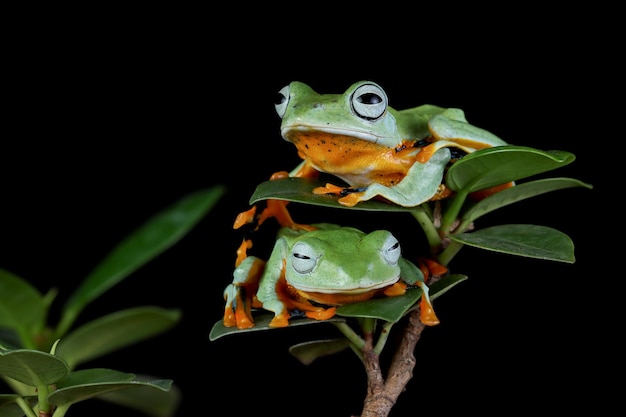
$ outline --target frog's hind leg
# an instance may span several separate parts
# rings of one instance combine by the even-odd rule
[[[247,224],[251,224],[255,222],[254,230],[257,230],[264,222],[270,218],[275,218],[281,227],[288,227],[297,230],[303,230],[310,231],[316,229],[309,225],[296,223],[292,218],[287,208],[288,202],[284,200],[268,199],[266,202],[266,206],[257,216],[257,205],[252,206],[249,210],[239,213],[234,223],[233,228],[238,229]],[[276,180],[290,177],[292,175],[285,171],[281,171],[273,173],[269,180]]]
[[[420,301],[420,321],[426,325],[433,326],[441,323],[436,315],[429,296],[429,287],[425,283],[420,281],[421,282],[416,283],[422,290],[422,295]]]
[[[224,291],[224,298],[226,302],[224,312],[223,323],[225,327],[236,327],[240,329],[250,328],[254,326],[254,321],[251,313],[251,309],[261,306],[256,297],[260,277],[265,267],[265,261],[253,256],[250,256],[243,259],[239,266],[234,270],[232,283],[228,285]]]

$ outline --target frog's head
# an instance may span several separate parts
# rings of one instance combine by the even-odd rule
[[[378,230],[367,234],[354,228],[345,227],[335,230],[316,230],[303,235],[293,241],[287,256],[285,277],[288,284],[301,293],[305,293],[311,298],[316,299],[310,294],[318,294],[317,301],[340,304],[359,298],[364,299],[372,296],[381,289],[396,283],[400,277],[399,260],[401,256],[400,242],[387,230]],[[324,298],[323,294],[330,295]]]
[[[369,81],[361,81],[352,85],[342,94],[319,94],[307,85],[298,81],[294,81],[280,90],[278,100],[275,106],[278,115],[282,118],[281,129],[281,135],[286,140],[292,142],[301,135],[319,134],[330,135],[334,137],[346,137],[352,139],[359,139],[389,147],[396,147],[401,141],[393,109],[388,107],[388,99],[383,89],[376,83]]]

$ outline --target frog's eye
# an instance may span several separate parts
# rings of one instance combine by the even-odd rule
[[[292,263],[293,269],[297,272],[301,274],[306,274],[312,271],[317,264],[318,256],[314,249],[307,244],[302,242],[297,242],[294,246],[292,250]]]
[[[289,102],[290,91],[289,84],[281,89],[278,93],[277,99],[275,103],[275,109],[278,115],[282,118],[286,111],[287,106]]]
[[[356,88],[351,97],[351,103],[352,109],[356,115],[367,120],[376,120],[385,114],[388,102],[387,96],[382,88],[375,84],[367,83]]]
[[[381,252],[383,257],[388,263],[393,265],[397,263],[401,255],[401,249],[399,241],[392,235],[390,234],[385,241]]]

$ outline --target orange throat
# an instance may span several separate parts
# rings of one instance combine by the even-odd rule
[[[406,174],[414,160],[413,156],[418,149],[399,145],[401,149],[390,148],[376,143],[348,136],[316,132],[299,132],[288,138],[296,147],[301,158],[308,161],[318,170],[344,178],[352,185],[367,184],[374,179],[380,183],[388,183],[392,184],[400,181]]]

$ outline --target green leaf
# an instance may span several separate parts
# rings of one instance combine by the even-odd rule
[[[424,282],[424,275],[422,271],[413,263],[405,258],[399,258],[399,264],[401,272],[400,275],[405,283],[412,285],[414,285],[418,282]]]
[[[44,299],[40,293],[31,285],[27,282],[6,270],[0,269],[0,329],[2,327],[14,330],[20,337],[23,344],[27,347],[35,347],[34,336],[42,330],[45,324],[47,309]]]
[[[429,296],[432,301],[439,297],[445,293],[458,284],[468,279],[467,275],[459,274],[448,274],[434,283],[429,286]]]
[[[68,375],[56,384],[58,389],[89,384],[95,384],[115,382],[115,383],[124,382],[129,382],[134,380],[136,375],[132,373],[127,373],[104,368],[94,368],[83,370],[70,372]]]
[[[504,145],[480,150],[469,154],[451,165],[446,175],[445,180],[446,185],[454,191],[464,190],[468,193],[518,180],[562,167],[569,164],[575,160],[575,156],[571,153],[564,151],[543,151],[529,147],[508,145]]]
[[[467,233],[462,233],[449,236],[451,240],[470,246],[488,250],[520,256],[548,260],[570,263],[575,262],[573,241],[565,234],[552,228],[544,226],[523,224],[508,224],[504,225],[494,226]]]
[[[45,385],[50,385],[55,383],[66,376],[69,372],[69,367],[63,360],[57,357],[41,351],[24,349],[7,351],[0,351],[0,375],[10,378],[30,386]]]
[[[401,319],[416,303],[420,298],[422,294],[422,290],[418,287],[416,288],[409,288],[404,295],[378,298],[362,301],[345,305],[337,308],[337,315],[348,317],[377,318],[389,322],[395,323]],[[429,295],[432,300],[441,295],[457,284],[468,278],[464,275],[450,274],[429,287]]]
[[[269,199],[275,199],[296,202],[313,205],[344,209],[371,211],[381,211],[394,212],[410,211],[411,208],[390,204],[382,201],[372,200],[360,202],[353,207],[347,207],[342,205],[337,201],[339,196],[321,195],[313,194],[312,190],[316,187],[324,186],[325,182],[302,178],[290,177],[274,180],[266,181],[258,185],[250,199],[250,204]]]
[[[136,270],[176,243],[198,223],[201,219],[214,205],[224,192],[224,188],[220,186],[215,187],[193,193],[183,198],[168,208],[158,213],[120,243],[101,261],[70,297],[64,307],[62,319],[56,334],[59,338],[65,334],[83,308],[89,303]]]
[[[340,352],[348,348],[350,343],[348,339],[344,338],[340,338],[336,339],[320,340],[301,343],[294,345],[289,348],[289,353],[305,365],[309,365],[316,359],[320,357],[327,356]]]
[[[314,324],[337,322],[345,322],[345,319],[336,316],[326,320],[318,320],[301,317],[294,317],[289,320],[289,324],[287,327],[277,328],[273,328],[269,326],[270,321],[274,318],[274,314],[263,310],[254,310],[253,314],[255,325],[254,327],[246,329],[239,329],[236,327],[224,327],[222,319],[214,324],[209,334],[209,340],[213,341],[219,338],[227,335],[245,333],[258,331],[283,329],[291,327]]]
[[[340,338],[336,339],[320,340],[296,344],[289,349],[290,353],[305,365],[309,365],[317,358],[337,353],[346,349],[350,344],[349,340],[345,338]],[[458,274],[449,274],[430,286],[430,299],[433,300],[440,296],[459,283],[467,279],[467,276]],[[411,309],[407,309],[404,313],[405,314]],[[367,317],[360,315],[358,317]]]
[[[138,378],[133,374],[125,373],[108,369],[97,368],[72,372],[64,379],[57,384],[57,389],[48,396],[48,401],[54,405],[67,408],[71,404],[93,398],[115,390],[126,389],[141,386],[162,391],[168,391],[172,385],[172,380],[157,379],[147,380],[142,378]]]
[[[372,299],[344,305],[337,308],[337,315],[345,317],[356,317],[381,319],[388,322],[396,322],[418,301],[422,294],[421,288],[408,288],[405,294],[397,296]]]
[[[13,394],[0,394],[0,416],[5,417],[22,417],[25,415],[23,410],[19,406],[16,401],[20,396]],[[37,396],[28,396],[26,397],[22,397],[31,407],[35,407],[37,403]]]
[[[368,317],[379,318],[387,321],[396,322],[411,308],[420,297],[422,292],[420,288],[410,288],[404,295],[363,301],[342,306],[337,308],[337,315],[327,320],[317,320],[305,318],[292,318],[288,327],[335,322],[345,322],[346,320],[338,316],[353,317]],[[238,329],[234,327],[224,327],[222,320],[215,323],[209,334],[209,340],[213,341],[227,335],[266,330],[276,330],[268,326],[274,315],[263,310],[255,310],[254,314],[255,326],[248,329]],[[429,292],[431,301],[444,293],[457,284],[467,279],[466,275],[449,274],[430,286]]]
[[[123,310],[99,318],[87,323],[66,335],[59,343],[56,350],[56,355],[62,358],[67,362],[71,369],[75,369],[78,364],[110,353],[164,332],[174,326],[181,318],[181,311],[173,309],[169,310],[163,308],[147,306]]]
[[[98,399],[129,408],[154,417],[173,417],[177,410],[181,400],[181,391],[173,384],[167,392],[155,389],[151,386],[145,385],[141,385],[113,391],[100,395]],[[137,380],[141,377],[137,375]]]
[[[520,184],[510,188],[505,189],[486,198],[478,202],[465,212],[462,217],[462,223],[458,228],[463,231],[469,223],[486,214],[497,209],[505,206],[525,199],[556,190],[574,187],[585,187],[589,189],[594,188],[590,185],[578,180],[569,178],[550,178],[548,179],[542,179]]]

